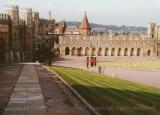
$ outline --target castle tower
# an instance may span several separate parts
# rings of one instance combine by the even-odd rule
[[[19,22],[19,7],[16,5],[7,5],[5,8],[5,13],[9,15],[12,21],[12,25],[15,26],[17,26]]]
[[[24,21],[25,19],[26,27],[26,36],[25,34],[26,40],[26,54],[25,52],[26,56],[25,54],[26,59],[24,60],[31,61],[32,55],[33,44],[34,36],[34,30],[33,32],[34,28],[33,21],[34,17],[33,19],[33,13],[31,8],[26,8],[24,9],[23,9],[21,14],[23,15],[21,17]]]
[[[80,31],[80,34],[85,35],[90,35],[91,33],[91,28],[89,23],[88,18],[86,14],[86,11],[85,14],[81,23],[79,27]]]
[[[34,11],[33,16],[34,30],[34,36],[36,40],[38,38],[38,34],[39,22],[39,12],[35,12]]]
[[[49,18],[50,22],[52,19],[52,13],[50,9],[48,13]]]
[[[152,38],[155,38],[156,36],[156,24],[154,23],[150,23],[148,27],[148,36]]]
[[[20,46],[21,46],[19,34],[20,30],[19,29],[19,7],[16,5],[7,5],[5,8],[5,13],[9,15],[11,19],[12,23],[11,31],[11,35],[10,46],[12,52],[11,56],[12,54],[11,58],[15,61],[13,62],[19,62],[20,60]]]

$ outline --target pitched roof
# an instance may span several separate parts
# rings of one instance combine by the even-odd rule
[[[86,30],[91,29],[88,19],[87,14],[86,16],[86,11],[85,14],[81,23],[79,27],[81,29],[88,29]]]

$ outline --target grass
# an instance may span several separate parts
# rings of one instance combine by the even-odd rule
[[[109,67],[122,68],[129,68],[133,69],[146,70],[160,70],[160,61],[152,61],[154,60],[146,61],[135,61],[131,60],[133,61],[110,61],[100,62],[96,65],[101,66]]]
[[[99,111],[104,115],[160,115],[160,110],[158,111],[153,108],[155,106],[160,107],[160,89],[155,88],[146,86],[139,84],[127,81],[121,80],[117,78],[113,78],[108,76],[99,75],[99,74],[93,72],[89,72],[85,70],[69,68],[62,67],[56,66],[51,66],[50,68],[56,72],[58,74],[66,81],[75,89],[90,103],[94,106],[99,107],[103,110]],[[152,107],[150,108],[145,108],[145,110],[144,111],[144,107]],[[125,109],[125,108],[121,108],[126,106],[126,110],[122,110]]]

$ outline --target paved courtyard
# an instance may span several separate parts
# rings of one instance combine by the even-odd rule
[[[102,73],[106,74],[107,75],[111,75],[109,76],[116,77],[122,79],[131,81],[146,85],[154,87],[156,87],[160,88],[160,70],[152,70],[154,69],[143,70],[134,68],[134,69],[127,68],[123,68],[117,67],[119,68],[107,67],[102,67]],[[57,59],[54,63],[53,61],[53,65],[65,66],[70,67],[85,69],[91,71],[99,72],[98,71],[98,67],[91,68],[87,69],[86,66],[86,57],[75,57],[69,56],[67,57],[63,57],[59,59]],[[117,61],[121,60],[126,61],[131,61],[135,62],[138,61],[142,62],[144,61],[146,62],[157,61],[159,65],[159,60],[152,58],[133,58],[135,57],[130,58],[126,57],[127,58],[113,57],[97,57],[97,61],[99,62],[108,61]]]

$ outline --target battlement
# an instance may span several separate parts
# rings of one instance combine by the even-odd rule
[[[24,10],[28,13],[32,13],[32,8],[27,8]]]
[[[6,10],[19,11],[19,6],[17,5],[7,5],[5,6]]]
[[[78,39],[84,40],[88,40],[86,39],[91,40],[93,40],[100,41],[98,40],[103,41],[107,40],[118,41],[124,41],[122,40],[128,41],[126,40],[131,41],[141,41],[150,40],[150,38],[149,37],[145,37],[133,36],[115,36],[111,37],[107,35],[93,35],[89,36],[77,35],[63,35],[62,37],[66,39],[66,41],[71,40],[80,40]]]
[[[39,12],[33,12],[33,16],[35,17],[39,17]]]
[[[25,20],[21,19],[19,21],[19,25],[25,25]]]
[[[0,21],[3,22],[9,22],[11,20],[9,15],[7,14],[0,14]]]

